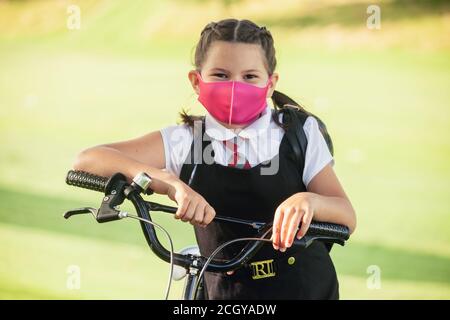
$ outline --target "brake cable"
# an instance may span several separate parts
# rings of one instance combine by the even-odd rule
[[[236,242],[245,241],[258,241],[271,242],[273,241],[264,237],[272,230],[271,226],[260,238],[256,237],[237,238],[237,239],[230,240],[222,244],[213,251],[206,261],[202,268],[200,272],[195,286],[193,298],[196,299],[199,288],[200,282],[208,266],[216,255],[223,249],[227,246]]]
[[[127,212],[121,212],[120,214],[120,218],[124,218],[126,217],[138,220],[143,222],[157,227],[161,230],[163,231],[169,241],[170,247],[170,267],[169,276],[166,288],[165,300],[168,300],[169,295],[171,287],[174,266],[173,257],[174,253],[173,242],[171,237],[166,229],[157,223],[141,217],[131,214]]]

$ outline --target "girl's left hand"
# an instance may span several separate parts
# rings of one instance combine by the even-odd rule
[[[283,252],[292,245],[295,234],[299,240],[305,235],[308,229],[314,215],[316,198],[314,193],[308,192],[300,192],[293,195],[280,204],[276,210],[273,225],[272,236],[271,240],[272,240],[274,249]],[[301,229],[297,232],[298,227],[301,222]]]

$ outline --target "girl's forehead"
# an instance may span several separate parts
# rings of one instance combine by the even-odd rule
[[[266,71],[264,53],[260,44],[251,44],[238,42],[214,41],[211,44],[206,55],[206,59],[203,63],[203,69],[209,69],[218,68],[231,71],[236,70],[259,70],[262,72]]]

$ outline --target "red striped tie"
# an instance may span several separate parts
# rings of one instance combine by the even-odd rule
[[[228,162],[227,162],[229,167],[234,167],[242,169],[247,169],[251,168],[251,167],[248,161],[243,154],[238,152],[237,136],[232,139],[223,141],[224,147],[225,145],[227,155],[230,154]]]

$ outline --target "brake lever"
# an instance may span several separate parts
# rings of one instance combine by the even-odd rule
[[[258,222],[237,218],[233,217],[216,215],[214,218],[214,222],[220,222],[235,223],[243,225],[247,225],[259,231],[263,227],[267,224],[264,222]],[[174,207],[160,204],[155,202],[149,201],[145,201],[147,208],[151,211],[158,211],[175,214],[178,208]]]
[[[84,207],[70,210],[64,213],[64,218],[67,219],[74,215],[87,214],[91,214],[97,222],[101,223],[113,221],[118,220],[124,217],[118,209],[118,205],[123,202],[124,196],[113,193],[112,195],[108,195],[104,197],[101,204],[99,210],[91,207]]]
[[[83,208],[78,208],[70,210],[64,213],[64,215],[63,215],[65,219],[69,219],[70,217],[74,215],[87,214],[92,214],[93,218],[97,220],[97,217],[98,209],[97,209],[90,207],[81,207]]]
[[[103,198],[99,210],[91,207],[84,207],[70,210],[64,213],[64,218],[67,219],[74,215],[87,214],[91,214],[97,222],[101,223],[118,220],[123,217],[118,209],[118,205],[123,202],[123,196],[116,193],[111,194],[113,195],[107,195]]]

